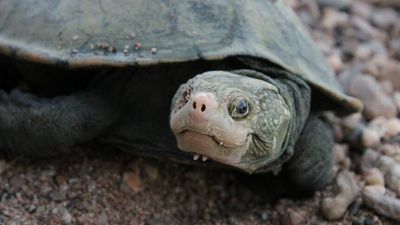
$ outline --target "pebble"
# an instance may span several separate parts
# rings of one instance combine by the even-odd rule
[[[363,102],[365,107],[364,112],[368,119],[372,119],[376,117],[383,116],[387,118],[395,117],[397,112],[392,100],[389,96],[385,95],[383,90],[378,81],[375,80],[372,76],[368,75],[359,75],[352,81],[348,88],[348,92],[352,95],[359,98]]]
[[[368,185],[364,187],[364,191],[369,192],[380,194],[384,194],[386,193],[386,189],[384,185],[380,185],[378,184],[376,185]]]
[[[364,225],[376,225],[373,219],[367,218],[365,218],[363,224]]]
[[[355,178],[355,176],[352,172],[346,171],[342,171],[338,176],[336,180],[336,184],[338,188],[338,192],[334,198],[329,197],[322,199],[321,204],[321,213],[325,218],[330,220],[334,220],[342,218],[346,211],[348,206],[355,200],[359,192],[359,187]]]
[[[16,190],[17,190],[21,188],[25,185],[25,181],[20,177],[19,176],[15,176],[11,178],[9,182],[10,185]]]
[[[348,208],[348,211],[351,216],[355,215],[360,211],[362,204],[362,200],[359,196]]]
[[[400,112],[400,92],[398,91],[395,92],[393,98],[394,96],[394,101],[397,108],[397,111]]]
[[[355,56],[357,59],[366,60],[371,57],[372,53],[372,50],[368,44],[364,44],[360,46],[356,49]]]
[[[370,124],[369,122],[368,127],[373,129],[377,131],[381,137],[383,137],[386,131],[386,129],[387,119],[385,117],[381,116],[379,117],[377,117],[370,121]]]
[[[357,29],[358,27],[358,32],[360,32],[360,34],[363,34],[367,36],[365,38],[371,39],[369,38],[377,39],[381,39],[381,37],[380,32],[376,29],[370,24],[366,20],[359,16],[354,16],[351,18],[351,22]]]
[[[385,182],[388,188],[393,191],[398,195],[400,195],[400,164],[396,162],[393,158],[383,155],[378,158],[378,159],[376,163],[376,167],[384,174]]]
[[[381,9],[375,9],[371,16],[371,21],[376,25],[381,28],[387,29],[391,26],[397,23],[398,23],[398,17],[397,12],[390,8],[383,8]]]
[[[356,1],[352,4],[352,8],[351,10],[353,14],[360,16],[366,19],[369,19],[372,13],[371,13],[373,9],[372,8],[368,3],[361,1]]]
[[[65,176],[61,175],[57,175],[55,178],[55,182],[56,182],[58,186],[65,185],[67,182],[67,178]]]
[[[332,54],[328,56],[328,62],[332,68],[333,68],[336,73],[339,73],[343,68],[343,62],[341,58],[340,53],[339,53],[335,52],[337,53],[332,53]]]
[[[385,60],[383,65],[381,66],[382,68],[380,75],[380,78],[389,80],[392,83],[395,90],[400,90],[400,64],[398,61],[391,58]]]
[[[400,132],[400,119],[396,118],[391,118],[386,121],[386,128],[385,137],[390,138],[395,136],[399,134]]]
[[[66,192],[61,191],[57,191],[52,193],[51,192],[50,197],[51,197],[53,201],[59,202],[64,200],[68,197],[67,196]]]
[[[319,5],[323,7],[330,7],[334,8],[338,10],[342,10],[350,8],[351,0],[334,0],[336,1],[328,0],[318,0]]]
[[[137,193],[142,191],[143,189],[142,181],[140,177],[137,173],[130,171],[128,171],[124,173],[123,178],[124,182],[128,185],[133,192]]]
[[[61,219],[62,217],[62,222],[65,224],[69,224],[71,223],[73,219],[72,215],[68,212],[69,211],[65,209],[63,212],[62,216]]]
[[[358,128],[362,122],[362,118],[363,118],[361,113],[355,113],[345,117],[344,118],[342,123],[345,133],[348,133]]]
[[[390,144],[389,144],[386,143],[381,146],[380,150],[384,155],[391,156],[391,157],[398,153],[396,147],[394,145]]]
[[[107,225],[108,223],[108,217],[106,213],[101,213],[101,214],[97,216],[94,220],[94,224],[97,225]]]
[[[281,220],[281,224],[284,225],[299,225],[306,224],[306,221],[305,212],[300,212],[292,210],[288,210],[283,214],[282,215]]]
[[[384,177],[381,171],[376,168],[370,168],[364,175],[364,179],[367,185],[385,185],[384,181]]]
[[[159,172],[157,168],[154,166],[149,164],[145,164],[144,167],[144,173],[145,173],[147,177],[149,177],[151,181],[153,181],[157,180],[159,176]]]
[[[385,195],[372,192],[368,192],[364,191],[362,194],[363,201],[365,205],[381,215],[391,218],[399,222],[400,222],[400,200],[395,198],[391,197]]]
[[[363,132],[361,138],[361,142],[364,147],[368,148],[372,148],[376,147],[380,144],[380,140],[381,138],[378,132],[374,129],[370,128],[365,128]]]
[[[391,96],[389,95],[393,95],[394,89],[394,87],[391,81],[385,79],[385,80],[380,81],[380,84],[383,89],[385,92],[385,94]]]
[[[331,8],[326,8],[325,10],[324,8],[321,24],[323,28],[330,30],[336,27],[337,26],[342,25],[348,23],[349,19],[349,18],[348,14],[341,12]]]
[[[335,144],[333,148],[333,150],[335,154],[336,162],[340,163],[344,162],[347,156],[347,152],[349,147],[345,144]]]

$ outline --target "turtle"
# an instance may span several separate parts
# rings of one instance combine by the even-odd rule
[[[331,129],[322,116],[324,111],[331,110],[343,115],[362,110],[362,102],[344,93],[332,70],[293,11],[280,0],[180,0],[119,0],[113,1],[91,0],[2,0],[0,4],[0,134],[0,149],[4,154],[37,157],[57,157],[78,146],[93,143],[112,146],[134,154],[168,158],[181,162],[205,166],[227,168],[251,174],[284,174],[297,187],[305,191],[313,191],[324,187],[331,177],[333,139]]]

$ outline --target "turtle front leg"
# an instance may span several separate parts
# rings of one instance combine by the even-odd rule
[[[332,171],[333,161],[332,150],[334,143],[333,135],[328,125],[317,116],[311,115],[298,140],[295,147],[295,152],[288,164],[286,171],[290,179],[294,184],[295,189],[303,192],[307,192],[311,193],[324,187],[332,179]]]
[[[0,92],[0,151],[6,151],[6,154],[17,155],[25,155],[39,157],[46,157],[51,156],[68,151],[72,147],[87,142],[100,134],[117,119],[114,109],[94,91],[90,91],[68,96],[61,96],[49,99],[47,98],[40,98],[30,94],[14,90],[9,94],[3,91]]]

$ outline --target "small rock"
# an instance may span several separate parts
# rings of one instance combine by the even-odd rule
[[[397,13],[391,8],[381,8],[379,9],[374,9],[374,10],[371,16],[371,19],[374,24],[381,28],[387,29],[391,26],[397,23],[399,19]]]
[[[326,8],[323,13],[323,17],[321,23],[322,27],[323,27],[330,30],[336,27],[336,26],[348,23],[349,18],[348,14],[341,12],[338,11],[330,8]]]
[[[372,192],[363,192],[362,195],[364,204],[376,212],[382,215],[393,219],[399,222],[400,222],[400,200],[399,200],[395,198],[380,194]]]
[[[386,60],[385,59],[384,65],[381,66],[382,68],[381,74],[380,75],[381,79],[386,79],[390,81],[391,81],[395,90],[400,90],[400,65],[398,61],[390,58]]]
[[[389,51],[391,56],[395,58],[400,59],[400,37],[398,38],[394,38],[390,40],[389,41]]]
[[[361,159],[361,170],[364,172],[368,171],[369,169],[374,168],[376,163],[379,158],[380,154],[375,151],[371,149],[367,149],[364,153]]]
[[[65,209],[63,212],[62,216],[62,220],[64,224],[70,224],[72,222],[73,218],[69,212],[67,212],[69,211]]]
[[[97,225],[107,225],[108,223],[108,218],[107,214],[103,213],[101,213],[101,214],[97,216],[94,220],[94,224]]]
[[[369,128],[373,129],[377,132],[379,133],[380,137],[383,137],[386,131],[386,129],[387,119],[385,117],[381,116],[379,116],[370,121],[370,123],[368,125]]]
[[[364,187],[364,191],[374,193],[381,194],[385,194],[386,190],[386,189],[384,185],[380,185],[378,184],[376,185],[368,185]]]
[[[386,127],[385,137],[390,138],[399,134],[400,132],[400,119],[396,118],[391,118],[387,120],[386,124],[385,128]]]
[[[329,197],[322,199],[321,204],[321,213],[325,218],[330,220],[334,220],[338,219],[342,217],[346,211],[348,206],[354,201],[357,196],[359,192],[359,187],[353,173],[346,171],[344,171],[339,174],[337,178],[336,183],[338,190],[337,194],[334,198]]]
[[[360,113],[354,113],[344,118],[342,123],[345,129],[348,130],[353,130],[360,126],[360,125],[362,122],[362,114]]]
[[[372,53],[372,50],[368,44],[364,44],[360,46],[356,49],[355,56],[357,59],[366,60],[371,57]]]
[[[358,29],[360,33],[365,35],[368,39],[372,38],[382,40],[380,39],[385,39],[381,36],[383,36],[383,34],[379,34],[381,33],[371,25],[368,21],[363,18],[359,16],[353,16],[351,19],[351,23]]]
[[[373,219],[371,219],[367,217],[367,218],[364,219],[363,225],[376,225]]]
[[[264,221],[268,220],[268,213],[266,212],[262,212],[260,216],[262,218],[260,219]]]
[[[65,200],[67,197],[66,192],[60,191],[56,191],[58,192],[54,192],[50,194],[50,198],[51,197],[53,201],[57,201],[57,202]]]
[[[142,191],[143,189],[142,181],[140,177],[137,173],[130,171],[124,173],[123,178],[124,182],[130,187],[133,192],[137,193]]]
[[[391,81],[385,79],[385,80],[380,81],[380,84],[383,89],[385,92],[385,94],[390,95],[388,96],[395,94],[393,93],[394,91],[394,87]]]
[[[12,187],[16,190],[20,189],[21,188],[25,185],[25,181],[20,177],[19,176],[15,176],[11,178],[9,182]]]
[[[318,0],[319,5],[323,7],[330,7],[334,8],[338,10],[342,10],[350,8],[351,0],[334,0],[336,1],[328,0]]]
[[[378,132],[374,129],[370,128],[365,128],[363,132],[361,137],[361,141],[363,146],[368,148],[372,148],[376,147],[380,144],[380,140],[381,138]]]
[[[400,164],[390,157],[382,155],[383,156],[379,157],[376,163],[376,167],[384,174],[385,182],[388,188],[395,192],[398,195],[400,195]]]
[[[169,218],[158,216],[154,217],[156,218],[152,218],[146,222],[146,224],[151,225],[170,225],[172,224]]]
[[[365,109],[365,114],[367,118],[371,119],[379,116],[383,116],[387,118],[391,118],[396,116],[396,109],[393,103],[392,99],[385,95],[383,90],[379,83],[372,77],[368,75],[362,75],[356,77],[351,83],[348,88],[348,92],[352,95],[359,98],[364,103]]]
[[[351,216],[353,216],[357,214],[360,210],[362,205],[362,199],[358,197],[348,208],[348,211]]]
[[[394,96],[394,101],[397,108],[397,112],[398,110],[400,113],[400,93],[398,90],[396,93],[395,91],[393,98]]]
[[[342,71],[343,67],[343,62],[341,58],[339,53],[334,53],[328,56],[328,62],[332,68],[333,68],[336,73],[340,73],[338,72]]]
[[[372,13],[372,9],[371,5],[366,2],[362,1],[354,1],[354,3],[352,5],[352,10],[353,14],[360,16],[366,19],[369,19]]]
[[[281,220],[281,224],[284,225],[299,225],[306,224],[306,221],[305,212],[297,212],[293,210],[288,210],[282,215]]]
[[[57,184],[58,185],[60,186],[66,184],[67,182],[67,178],[65,176],[61,175],[57,175],[55,178],[55,180]]]
[[[157,168],[152,165],[148,164],[145,164],[144,167],[144,173],[148,176],[146,177],[150,177],[148,178],[153,181],[158,179],[159,176],[159,172]]]
[[[398,153],[397,150],[395,146],[391,144],[386,143],[384,144],[380,147],[380,152],[384,153],[383,154],[391,157],[397,154]]]
[[[381,79],[387,79],[383,77],[382,76],[382,71],[386,66],[389,60],[387,53],[383,53],[385,54],[377,54],[373,56],[365,66],[372,66],[372,68],[374,69],[370,70],[372,75],[374,75],[374,77]]]
[[[384,177],[381,171],[376,168],[371,168],[364,174],[364,178],[368,186],[369,185],[385,185],[384,181]]]
[[[349,147],[347,146],[349,145],[341,144],[335,144],[335,147],[334,145],[333,150],[335,154],[336,162],[340,163],[344,162],[347,156],[347,152]]]

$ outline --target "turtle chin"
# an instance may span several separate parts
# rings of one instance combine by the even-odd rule
[[[193,160],[200,160],[205,161],[211,159],[224,164],[236,167],[241,161],[242,157],[247,151],[249,147],[250,143],[250,136],[243,137],[244,140],[239,141],[244,144],[238,145],[231,145],[228,143],[225,144],[216,137],[197,131],[186,129],[180,132],[175,134],[179,148],[184,151],[193,153]]]

